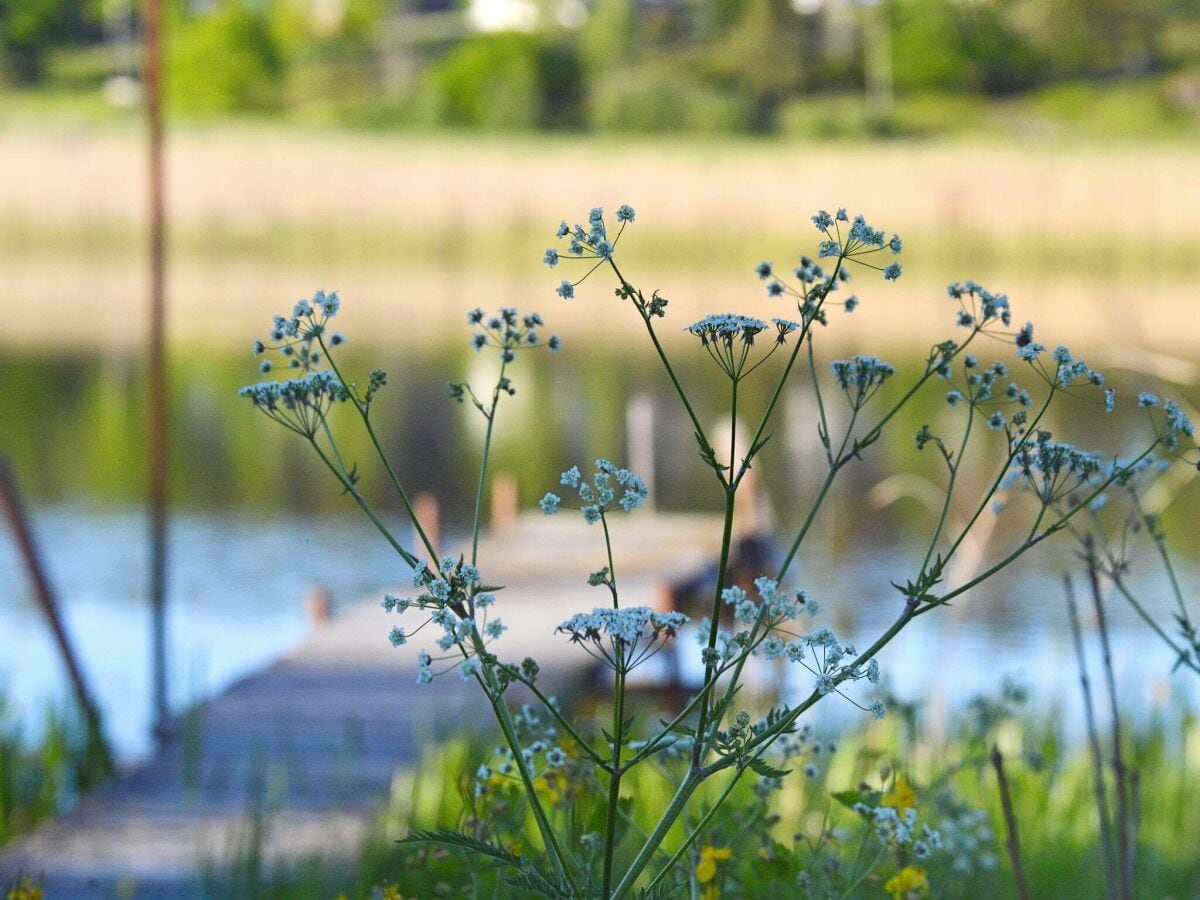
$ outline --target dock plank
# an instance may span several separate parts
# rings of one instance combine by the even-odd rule
[[[355,858],[387,801],[395,773],[415,760],[423,744],[478,725],[492,736],[491,714],[479,693],[450,676],[435,685],[437,704],[415,682],[416,645],[397,650],[385,638],[393,621],[371,600],[349,605],[278,662],[238,682],[177,720],[174,737],[150,760],[120,774],[58,818],[0,849],[0,884],[20,874],[42,875],[49,897],[113,897],[132,888],[137,898],[203,896],[202,869],[224,866],[255,822],[266,822],[261,854],[268,865],[318,858],[333,862]],[[586,586],[586,575],[605,563],[602,533],[563,513],[556,517],[523,516],[506,533],[489,535],[481,544],[480,563],[486,581],[503,584],[494,612],[510,627],[497,649],[505,659],[535,655],[549,684],[566,685],[589,658],[552,631],[570,613],[606,603],[607,594]],[[614,547],[625,605],[653,604],[662,578],[698,566],[718,549],[719,528],[709,516],[641,514],[614,522]]]

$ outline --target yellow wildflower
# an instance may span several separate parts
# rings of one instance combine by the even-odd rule
[[[700,884],[707,884],[715,878],[717,870],[717,862],[729,860],[732,855],[732,849],[727,847],[719,848],[710,845],[702,848],[700,852],[700,861],[695,870],[695,877]]]
[[[916,808],[916,794],[904,775],[898,774],[894,777],[892,789],[882,798],[882,805],[895,809],[901,814],[907,809]]]
[[[7,900],[43,900],[43,890],[31,880],[26,878],[16,883],[7,893]]]
[[[906,866],[885,883],[884,888],[894,900],[899,900],[919,893],[929,888],[926,872],[921,868],[913,866]]]
[[[382,893],[382,900],[404,900],[400,892],[398,884],[389,885],[384,887]]]
[[[532,780],[535,791],[553,805],[559,803],[562,798],[563,778],[559,773],[549,772],[544,775],[538,775]]]

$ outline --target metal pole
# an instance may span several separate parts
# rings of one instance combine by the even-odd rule
[[[148,159],[150,310],[148,353],[149,484],[150,554],[149,592],[152,615],[152,666],[154,734],[161,741],[167,736],[169,724],[167,689],[165,618],[168,449],[164,332],[165,304],[165,215],[163,167],[161,0],[144,0],[144,85],[148,135]]]
[[[0,508],[8,522],[32,584],[35,598],[48,623],[64,663],[78,704],[86,719],[89,732],[89,744],[96,747],[105,770],[111,770],[111,755],[102,731],[99,711],[92,698],[61,618],[54,596],[40,559],[15,477],[5,456],[0,453]]]

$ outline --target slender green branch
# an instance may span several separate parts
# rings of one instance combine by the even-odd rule
[[[604,770],[608,771],[609,763],[580,734],[570,722],[542,691],[537,687],[535,682],[527,678],[514,668],[509,670],[517,681],[523,685],[537,698],[580,748],[583,753]]]
[[[484,413],[487,420],[475,502],[472,532],[472,545],[471,564],[476,565],[477,561],[479,537],[481,526],[482,505],[485,488],[495,417],[501,393],[501,384],[503,383],[507,362],[502,355],[501,366],[496,386],[493,391],[491,407]]]
[[[350,398],[360,417],[375,449],[416,531],[435,566],[439,557],[437,551],[421,523],[406,491],[403,487],[387,455],[383,449],[371,422],[366,404],[359,400],[355,394],[351,393]],[[349,391],[349,387],[327,346],[322,335],[318,335],[318,341],[326,358],[339,382]]]
[[[714,597],[709,626],[705,667],[704,688],[708,688],[711,682],[715,681],[715,663],[713,659],[719,630],[719,619],[722,606],[722,593],[725,586],[732,541],[732,531],[736,493],[731,487],[726,492],[723,532]],[[710,693],[706,690],[700,708],[699,718],[692,755],[693,767],[701,765],[703,759],[705,730],[708,724],[709,703]]]
[[[707,825],[736,786],[744,771],[740,768],[733,775],[718,798],[693,827],[660,871],[646,886],[647,891],[651,890],[660,880],[673,870],[679,860]]]
[[[663,348],[654,329],[649,313],[639,306],[639,312],[656,352],[690,419],[697,437],[706,448],[710,446],[707,436]],[[611,257],[608,261],[625,291],[636,294],[636,288],[626,280]],[[724,485],[726,481],[724,474],[718,469],[716,473],[720,482]]]
[[[613,867],[620,796],[620,785],[622,776],[621,761],[622,742],[623,744],[625,679],[623,654],[619,652],[614,684],[615,694],[613,707],[612,758],[609,774],[609,797],[606,819],[603,872],[602,877],[602,898],[609,899],[612,882]]]
[[[310,434],[306,436],[322,461],[330,470],[342,485],[345,491],[350,494],[364,512],[388,542],[408,565],[413,565],[416,561],[416,557],[399,544],[395,537],[390,532],[354,485],[325,453]]]
[[[953,461],[948,460],[950,472],[945,498],[929,545],[919,571],[924,574],[935,550],[946,520],[956,485],[957,476],[961,466],[964,453],[970,437],[975,416],[974,405],[968,411],[968,416],[961,443]]]
[[[616,579],[615,565],[610,534],[603,508],[601,508],[600,515],[601,522],[605,539],[609,573],[608,584],[612,597],[613,605],[614,609],[619,608],[619,597]]]
[[[680,784],[673,798],[626,872],[613,891],[613,900],[619,900],[631,892],[642,871],[658,851],[659,847],[685,808],[692,794],[703,779],[693,771],[689,770]]]

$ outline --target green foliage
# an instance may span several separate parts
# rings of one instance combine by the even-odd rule
[[[221,0],[213,10],[200,14],[178,13],[172,20],[166,87],[173,107],[182,112],[205,115],[218,115],[239,112],[264,112],[278,110],[281,105],[281,90],[284,72],[284,57],[278,41],[272,31],[266,10],[245,0]]]
[[[588,122],[596,130],[619,132],[687,132],[704,134],[733,133],[748,130],[756,119],[752,100],[739,93],[717,89],[697,82],[674,66],[648,64],[613,75],[594,87],[590,102]]]
[[[0,845],[60,811],[85,791],[97,785],[107,775],[107,765],[99,747],[90,743],[86,728],[74,718],[60,713],[48,714],[41,739],[32,745],[8,722],[2,699],[0,699]]]
[[[96,38],[97,5],[89,0],[0,0],[0,71],[17,84],[36,81],[44,75],[47,56],[50,50],[79,39]]]
[[[424,75],[418,89],[416,117],[420,123],[446,127],[468,127],[489,130],[517,130],[541,127],[561,127],[573,124],[573,109],[577,106],[581,89],[579,61],[572,50],[541,37],[522,33],[501,33],[471,38],[431,65]]]

